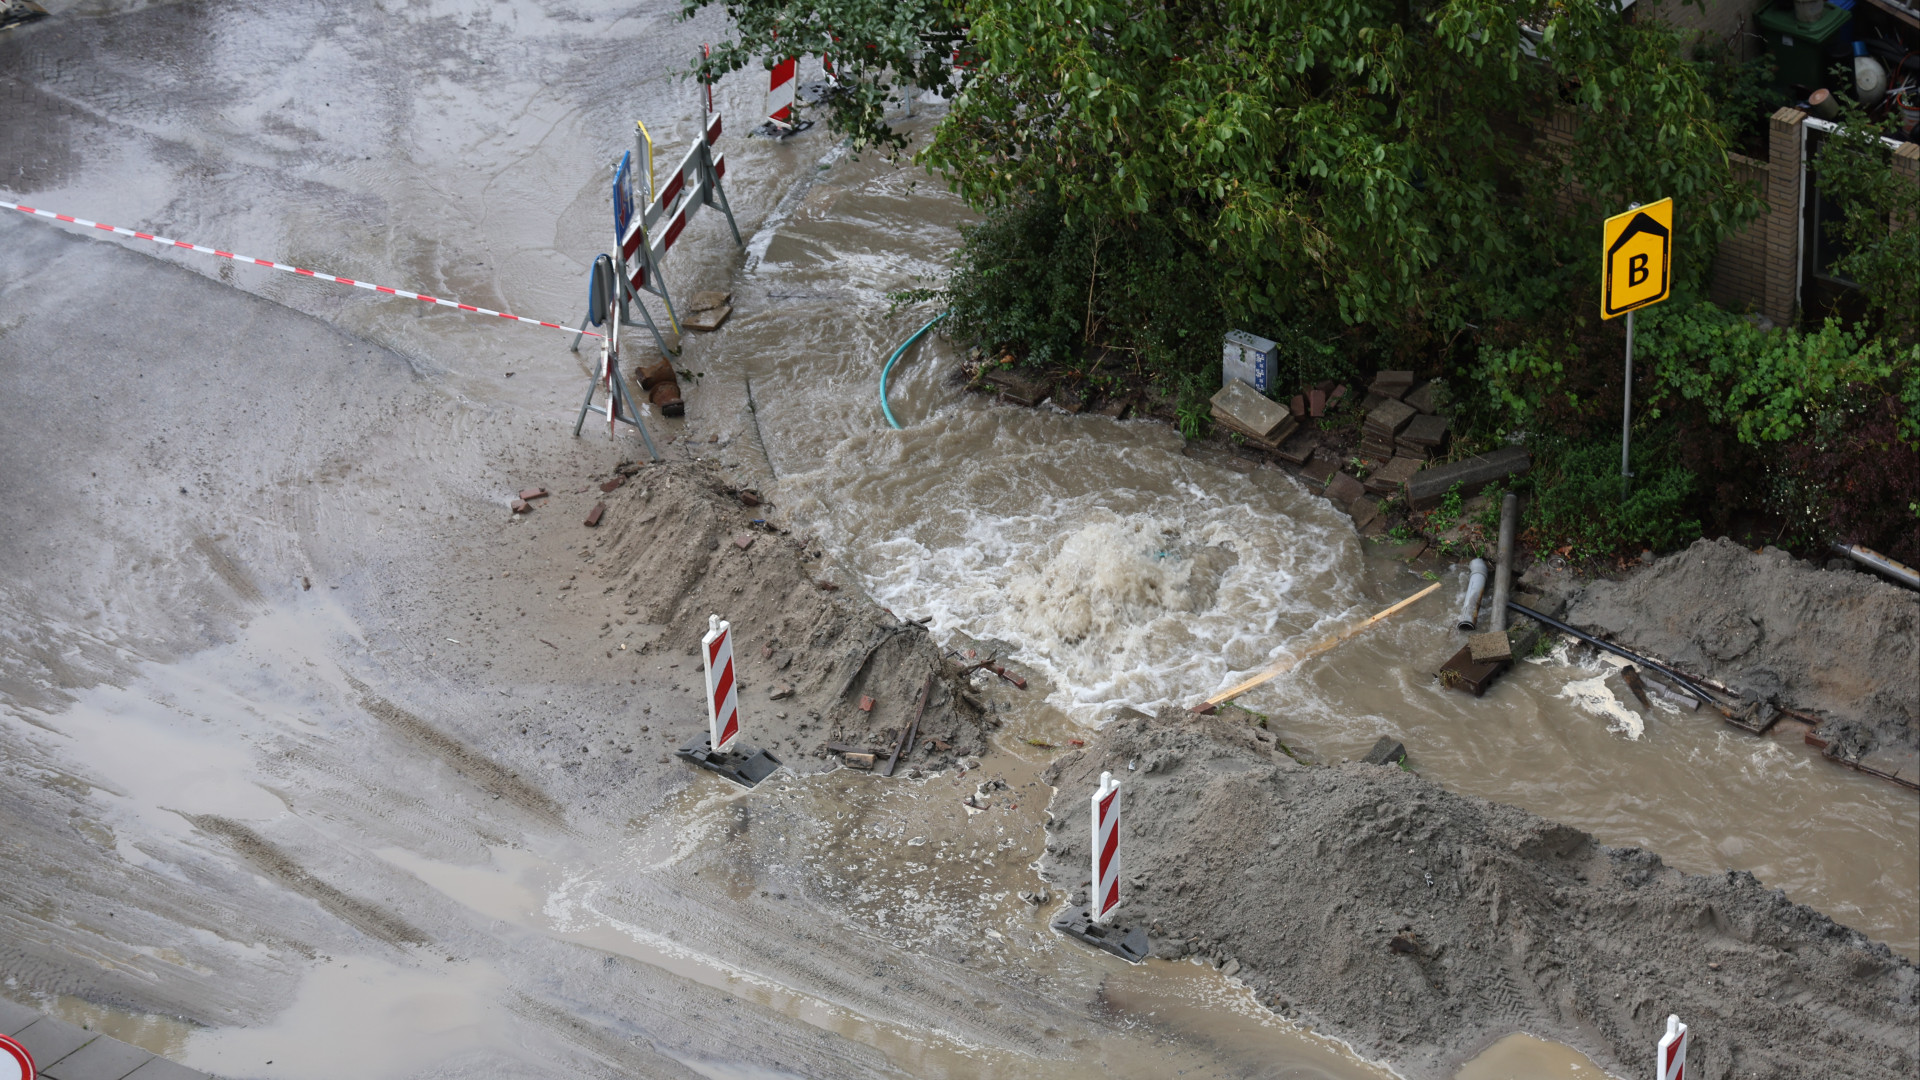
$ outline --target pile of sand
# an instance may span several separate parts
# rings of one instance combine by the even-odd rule
[[[1586,631],[1717,680],[1748,695],[1829,717],[1821,732],[1849,758],[1881,746],[1920,747],[1920,595],[1862,572],[1824,570],[1771,547],[1755,553],[1728,539],[1702,540],[1624,581],[1594,581],[1570,599],[1566,620]]]
[[[1123,923],[1149,926],[1156,957],[1206,956],[1253,988],[1260,1000],[1416,1077],[1443,1077],[1490,1041],[1518,1029],[1567,1042],[1620,1076],[1642,1075],[1669,1012],[1693,1025],[1693,1072],[1704,1078],[1914,1077],[1920,1044],[1920,973],[1911,962],[1738,871],[1721,876],[1683,875],[1641,849],[1604,847],[1583,832],[1514,808],[1452,793],[1402,769],[1354,763],[1322,768],[1292,761],[1272,734],[1233,720],[1166,712],[1156,719],[1123,716],[1108,724],[1087,748],[1059,760],[1046,775],[1057,788],[1043,874],[1082,903],[1089,872],[1087,800],[1104,769],[1123,781]]]
[[[830,742],[889,750],[901,726],[911,725],[930,674],[934,680],[920,724],[920,750],[908,759],[913,767],[939,768],[986,749],[986,732],[999,725],[997,718],[968,704],[955,671],[921,625],[900,620],[851,589],[845,577],[825,570],[820,552],[771,523],[756,494],[731,488],[712,463],[696,462],[633,469],[633,481],[607,495],[605,556],[597,561],[607,594],[621,598],[640,621],[664,627],[648,648],[696,657],[711,612],[725,612],[734,627],[744,709],[750,710],[754,737],[808,748],[804,757],[786,763],[802,773],[831,767],[838,759],[823,749]],[[927,739],[937,739],[946,748],[924,749]]]

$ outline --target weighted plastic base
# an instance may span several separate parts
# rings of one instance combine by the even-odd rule
[[[712,751],[709,734],[702,733],[677,750],[675,755],[693,764],[718,774],[744,787],[751,788],[773,774],[782,763],[769,752],[751,747],[737,742],[726,751],[717,754]]]
[[[1051,926],[1057,931],[1136,964],[1144,961],[1150,953],[1150,943],[1146,930],[1139,928],[1097,924],[1091,920],[1087,905],[1068,909],[1052,921]]]

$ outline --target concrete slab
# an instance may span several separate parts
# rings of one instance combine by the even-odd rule
[[[36,1009],[4,999],[0,999],[0,1033],[12,1035],[41,1018],[42,1014]]]
[[[101,1036],[53,1064],[40,1066],[40,1074],[53,1080],[120,1080],[155,1057],[151,1052],[111,1038]]]
[[[65,1057],[97,1037],[95,1033],[54,1018],[44,1016],[14,1034],[14,1038],[31,1054],[37,1068],[45,1068]]]
[[[144,1065],[127,1075],[123,1080],[211,1080],[208,1074],[193,1070],[164,1058],[153,1057]]]

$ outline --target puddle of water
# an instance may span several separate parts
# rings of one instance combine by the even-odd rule
[[[506,978],[488,963],[473,959],[408,968],[376,957],[351,956],[318,963],[303,976],[295,999],[277,1021],[263,1026],[201,1030],[190,1036],[178,1061],[217,1075],[286,1077],[295,1080],[334,1080],[346,1076],[406,1076],[466,1059],[486,1060],[515,1056],[509,1014],[501,1002],[507,992]]]
[[[1516,1033],[1502,1038],[1466,1064],[1456,1073],[1455,1080],[1610,1080],[1609,1076],[1585,1055],[1568,1046],[1523,1033]]]
[[[41,1004],[42,1010],[57,1018],[164,1057],[177,1058],[183,1051],[196,1028],[175,1018],[129,1011],[99,1004],[65,994],[57,995]]]

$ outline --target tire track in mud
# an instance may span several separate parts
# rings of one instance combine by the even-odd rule
[[[366,712],[441,759],[467,779],[488,793],[511,804],[545,823],[570,833],[560,808],[547,794],[504,767],[429,724],[418,716],[378,696],[364,683],[343,671],[342,676],[359,697],[357,704]]]
[[[979,1000],[983,972],[946,971],[943,963],[925,956],[903,958],[895,944],[838,924],[827,910],[783,915],[760,906],[733,919],[715,913],[740,910],[721,890],[679,879],[670,885],[667,898],[622,895],[611,913],[589,904],[595,915],[649,928],[683,947],[691,946],[719,961],[855,1016],[902,1029],[941,1031],[957,1043],[992,1047],[1041,1061],[1061,1055],[1065,1045],[1057,1030],[1064,1020],[1085,1021],[1087,1017],[1028,990],[993,979],[993,1000],[1012,1017],[994,1018],[967,1009],[967,1003]]]
[[[291,784],[299,784],[312,799],[362,823],[370,833],[378,831],[370,827],[377,822],[394,828],[393,840],[405,839],[409,848],[423,855],[433,854],[420,848],[425,847],[470,858],[484,852],[489,844],[505,842],[472,816],[456,817],[443,805],[434,803],[406,791],[376,783],[349,762],[325,756],[312,747],[298,745],[278,751],[261,762],[263,771]]]
[[[433,944],[427,935],[395,915],[375,905],[351,896],[313,875],[282,849],[240,823],[217,815],[181,815],[197,828],[230,844],[240,856],[266,875],[314,901],[330,913],[369,936],[396,946]]]

